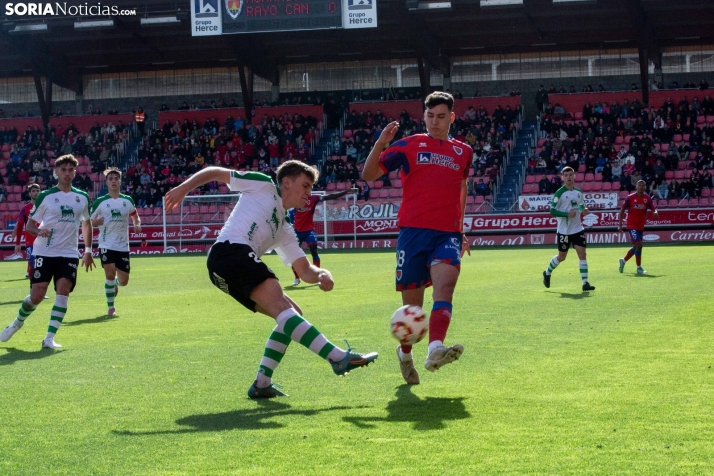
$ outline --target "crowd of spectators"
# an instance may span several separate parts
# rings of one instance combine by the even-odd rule
[[[406,110],[402,110],[398,118],[387,117],[378,109],[374,112],[353,110],[347,115],[344,126],[345,132],[341,137],[333,133],[330,142],[330,155],[322,167],[319,187],[325,187],[332,182],[350,182],[350,186],[359,188],[362,198],[366,187],[367,191],[366,199],[369,199],[369,184],[359,180],[361,164],[365,162],[376,141],[388,123],[397,120],[400,125],[394,140],[427,131],[423,120],[412,118]],[[468,181],[470,196],[489,196],[493,189],[493,180],[499,175],[512,129],[516,127],[521,113],[520,105],[514,111],[508,106],[504,109],[498,105],[491,114],[481,105],[477,110],[470,106],[463,116],[456,118],[451,128],[451,134],[455,139],[470,145],[473,151],[473,166],[474,172]],[[393,186],[388,174],[377,179],[386,187]]]
[[[708,94],[701,101],[697,95],[689,102],[684,96],[676,103],[669,97],[660,108],[646,108],[636,97],[631,101],[585,104],[582,113],[582,120],[569,121],[572,116],[558,105],[548,104],[541,116],[541,129],[546,136],[540,152],[529,158],[527,169],[529,174],[558,174],[565,166],[595,174],[603,181],[619,185],[619,190],[633,192],[637,180],[645,180],[649,192],[656,198],[698,198],[703,188],[712,188],[711,170],[714,166],[714,150],[712,143],[714,124],[707,124],[703,119],[714,114],[714,101]],[[676,179],[667,180],[666,174],[686,168],[686,177],[681,182]],[[551,193],[555,186],[548,187],[542,177],[539,183],[539,193]]]
[[[122,187],[123,192],[132,196],[139,207],[160,206],[164,195],[171,188],[205,166],[219,165],[239,170],[256,170],[267,174],[274,178],[278,166],[285,161],[293,159],[307,162],[311,154],[310,144],[316,138],[318,123],[315,117],[296,114],[292,116],[286,114],[277,117],[264,115],[256,125],[247,125],[243,118],[230,116],[220,125],[213,116],[202,123],[187,118],[173,123],[166,121],[157,129],[149,131],[138,148],[137,162],[127,168]],[[212,182],[202,187],[199,193],[219,193],[218,183]]]
[[[37,127],[28,127],[22,134],[15,127],[7,128],[0,125],[0,144],[11,145],[7,167],[7,173],[4,177],[0,173],[0,183],[23,186],[32,182],[39,183],[43,189],[56,183],[51,165],[51,159],[65,154],[72,154],[79,158],[86,158],[93,173],[98,173],[113,164],[115,157],[122,152],[128,136],[128,127],[119,120],[116,125],[110,122],[100,125],[97,121],[88,133],[80,133],[71,121],[66,128],[62,126],[52,127],[46,132]],[[88,177],[83,177],[79,174],[76,183],[81,188],[88,191],[92,188],[91,180],[87,181]]]

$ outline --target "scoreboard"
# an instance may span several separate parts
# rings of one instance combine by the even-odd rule
[[[192,0],[191,28],[193,36],[309,30],[347,28],[345,29],[377,27],[377,0]]]

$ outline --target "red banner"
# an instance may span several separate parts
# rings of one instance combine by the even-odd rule
[[[492,233],[502,231],[516,231],[520,232],[539,231],[555,231],[558,220],[547,213],[517,213],[515,214],[484,215],[466,216],[464,222],[464,229],[469,233]],[[674,210],[660,210],[658,219],[648,213],[647,229],[667,227],[691,228],[711,226],[714,224],[714,209],[678,209]],[[357,236],[398,234],[397,218],[328,221],[329,236],[349,236],[354,234],[356,224]],[[167,225],[167,238],[173,245],[177,242],[214,242],[224,223],[204,224]],[[595,230],[617,227],[619,222],[619,211],[595,211],[582,219],[587,230]],[[142,227],[141,233],[134,233],[130,227],[130,242],[146,241],[150,243],[163,242],[164,236],[163,225],[148,225]],[[0,231],[0,246],[14,245],[10,230]],[[315,221],[316,229],[319,235],[323,235],[323,222]],[[94,228],[95,244],[100,230]]]

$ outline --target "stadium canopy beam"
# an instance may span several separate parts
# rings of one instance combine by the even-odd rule
[[[253,83],[254,75],[252,69],[246,66],[246,65],[239,61],[239,75],[246,119],[246,124],[252,124],[253,112]]]
[[[26,56],[29,60],[34,74],[44,75],[48,80],[59,86],[79,94],[81,90],[81,75],[78,70],[67,66],[64,55],[58,54],[50,50],[49,46],[41,39],[34,37],[30,37],[25,46]]]
[[[41,113],[43,124],[45,131],[49,130],[49,119],[52,107],[52,82],[50,78],[46,77],[46,95],[43,91],[41,77],[37,70],[33,70],[33,77]]]
[[[637,38],[643,103],[649,105],[649,61],[653,62],[657,68],[661,68],[662,62],[662,54],[657,35],[652,24],[648,19],[647,14],[639,0],[627,0],[627,7],[630,14]]]
[[[416,47],[417,55],[426,61],[431,68],[440,71],[443,69],[440,53],[438,46],[438,39],[432,34],[426,21],[422,18],[420,13],[410,13],[410,22],[412,38]],[[446,62],[448,63],[448,58]]]
[[[225,35],[224,38],[227,45],[231,48],[239,63],[250,68],[251,72],[271,82],[274,86],[279,84],[279,71],[276,63],[271,60],[262,42],[256,40],[256,35]]]
[[[420,86],[421,100],[424,101],[430,92],[431,86],[430,84],[431,68],[428,61],[421,54],[417,54],[417,62],[420,80]]]

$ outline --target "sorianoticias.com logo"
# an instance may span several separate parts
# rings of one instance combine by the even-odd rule
[[[22,2],[18,3],[5,3],[5,15],[8,16],[136,16],[136,9],[120,9],[118,6],[106,5],[99,3],[85,3],[51,2],[39,3]]]

